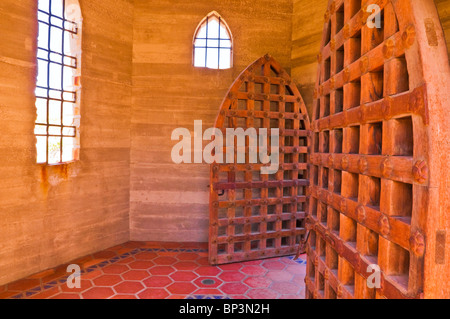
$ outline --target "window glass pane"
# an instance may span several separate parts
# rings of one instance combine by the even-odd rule
[[[195,51],[195,57],[194,66],[199,67],[205,67],[206,59],[206,49],[202,48],[196,48]]]
[[[229,40],[221,40],[220,43],[220,47],[223,48],[231,48],[231,41]]]
[[[37,140],[36,146],[37,150],[37,163],[46,163],[47,144],[47,138],[45,137],[36,136]]]
[[[47,12],[49,11],[49,0],[38,0],[38,9]]]
[[[73,153],[73,152],[75,145],[75,140],[74,138],[70,138],[64,137],[63,140],[62,160],[64,162],[74,161],[72,160],[74,160]]]
[[[211,18],[210,16],[208,26],[208,38],[218,38],[219,34],[219,23],[217,18]]]
[[[218,48],[219,46],[219,41],[217,40],[208,40],[208,47],[211,48]]]
[[[195,46],[198,47],[206,47],[207,41],[202,39],[197,39],[195,42]]]
[[[36,101],[37,114],[37,118],[36,123],[40,123],[45,124],[47,120],[47,100],[45,99],[41,99],[37,98]]]
[[[50,88],[57,89],[62,89],[62,68],[60,65],[52,63],[50,63],[50,72],[49,76],[50,82]]]
[[[47,126],[45,125],[36,125],[35,128],[35,134],[40,135],[47,135]]]
[[[63,134],[65,136],[74,136],[75,134],[75,129],[73,128],[66,127],[64,128],[63,129],[62,135]]]
[[[220,38],[223,39],[230,39],[230,37],[227,30],[223,25],[224,24],[221,24],[220,29]]]
[[[76,102],[75,97],[75,93],[71,92],[65,92],[64,91],[63,96],[64,101],[71,102],[75,103]]]
[[[41,59],[49,60],[48,59],[48,55],[47,51],[39,49],[38,50],[37,57]]]
[[[50,59],[52,62],[61,63],[62,63],[62,55],[57,54],[53,53],[50,53]]]
[[[66,66],[76,67],[76,59],[72,57],[68,56],[65,56],[63,61]]]
[[[61,138],[59,137],[49,137],[48,140],[49,145],[48,146],[48,151],[49,155],[48,162],[50,164],[55,164],[60,163],[61,157]]]
[[[52,0],[51,3],[51,14],[56,16],[63,17],[63,6],[62,0]]]
[[[61,102],[57,101],[54,101],[50,100],[49,103],[49,124],[53,124],[60,125],[61,123]]]
[[[54,99],[56,99],[60,100],[62,95],[63,94],[59,91],[50,89],[49,92],[49,98]]]
[[[206,38],[206,22],[201,28],[198,33],[197,36],[197,38]]]
[[[65,54],[73,56],[74,54],[74,52],[72,52],[72,47],[73,35],[69,32],[65,31],[67,32],[64,32],[64,52]]]
[[[63,81],[64,79],[64,84],[63,86],[64,90],[73,90],[73,81],[74,73],[73,75],[74,69],[69,67],[64,67],[64,76]]]
[[[74,125],[73,120],[74,122],[74,107],[75,107],[73,103],[66,103],[66,101],[63,105],[63,116],[64,114],[63,121],[63,125],[67,125],[70,126]]]
[[[37,82],[37,86],[47,87],[47,77],[48,79],[47,69],[48,63],[44,61],[40,60],[38,60],[38,71]]]
[[[48,91],[46,89],[40,88],[36,88],[35,94],[37,97],[41,97],[46,98],[48,95]]]
[[[50,40],[50,49],[55,52],[62,53],[62,30],[55,27],[51,27]]]
[[[217,69],[218,68],[219,60],[218,61],[219,57],[218,54],[219,50],[217,49],[207,49],[207,65],[205,65],[209,68]]]
[[[38,47],[46,49],[48,49],[49,45],[48,40],[48,27],[47,25],[43,23],[39,23],[38,46]]]
[[[61,18],[53,17],[54,16],[50,17],[50,21],[52,25],[57,26],[61,28],[63,27],[63,20],[59,19]]]
[[[51,126],[49,126],[49,135],[61,135],[61,127]]]
[[[41,22],[49,23],[50,19],[50,17],[47,13],[41,12],[39,10],[38,15],[38,21]],[[45,25],[44,23],[43,25]]]
[[[219,68],[222,69],[226,69],[231,68],[231,50],[227,49],[221,49],[220,52],[220,63]]]

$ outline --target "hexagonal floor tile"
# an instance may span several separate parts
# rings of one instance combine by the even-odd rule
[[[290,258],[286,257],[282,258],[281,257],[279,261],[287,265],[298,265],[298,263]]]
[[[209,261],[207,257],[200,257],[200,258],[196,260],[196,263],[200,265],[201,266],[208,266],[210,265]]]
[[[298,263],[287,257],[275,258],[215,266],[210,267],[207,252],[180,252],[175,250],[154,252],[150,251],[142,251],[134,255],[130,252],[137,247],[145,247],[146,243],[135,243],[129,243],[129,248],[122,244],[114,252],[110,249],[94,254],[98,260],[115,256],[125,257],[103,268],[99,267],[94,270],[82,274],[82,287],[78,289],[69,289],[64,283],[35,295],[44,298],[63,298],[72,299],[76,298],[97,299],[132,299],[137,298],[148,299],[183,298],[194,295],[217,295],[240,299],[252,298],[257,299],[273,299],[277,298],[292,299],[305,298],[304,281],[306,266]],[[172,243],[175,248],[184,247],[180,244]],[[211,280],[209,283],[202,280]]]
[[[269,270],[283,270],[286,266],[286,265],[279,261],[275,260],[269,260],[271,261],[266,261],[263,263],[263,267]]]
[[[297,294],[300,290],[300,286],[299,286],[296,284],[289,282],[274,282],[271,287],[272,290],[276,291],[281,294]]]
[[[249,277],[244,280],[245,285],[246,284],[252,288],[267,288],[271,285],[272,281],[270,279],[263,277]]]
[[[293,278],[293,274],[289,273],[285,271],[269,271],[265,276],[273,281],[278,282],[284,282],[289,281]]]
[[[71,288],[65,283],[61,284],[60,287],[62,292],[73,293],[80,293],[84,291],[85,291],[93,286],[90,280],[87,280],[81,279],[80,284],[80,288]]]
[[[129,294],[133,294],[137,293],[145,288],[140,282],[126,281],[114,286],[114,290],[118,293]]]
[[[251,289],[247,294],[248,297],[252,299],[276,299],[278,296],[278,294],[272,290],[268,289]]]
[[[207,295],[222,296],[223,294],[223,292],[218,289],[212,289],[200,288],[192,293],[192,295]]]
[[[305,284],[305,275],[294,275],[294,278],[290,281],[294,283],[295,283],[300,286],[304,286]]]
[[[163,257],[159,257],[153,260],[155,264],[160,265],[171,265],[177,262],[177,261],[174,257],[166,256],[161,256]]]
[[[221,270],[219,268],[211,266],[200,266],[194,271],[201,276],[216,276],[221,273]]]
[[[105,274],[121,274],[129,270],[129,269],[126,265],[122,265],[115,264],[104,267],[103,269],[102,269]]]
[[[135,280],[139,281],[144,279],[150,276],[150,274],[145,270],[131,270],[121,275],[126,280]]]
[[[190,294],[196,290],[197,290],[197,287],[191,283],[183,282],[176,282],[167,287],[167,290],[173,294]]]
[[[176,271],[176,272],[170,275],[170,276],[174,281],[185,282],[190,282],[196,279],[198,276],[197,274],[191,271]]]
[[[255,265],[251,265],[249,266],[245,266],[240,270],[244,273],[248,275],[255,276],[259,276],[264,275],[267,271],[267,270],[260,266]]]
[[[223,285],[218,288],[226,294],[235,295],[240,294],[238,295],[245,294],[249,287],[241,283],[224,283]]]
[[[199,265],[194,262],[190,261],[181,261],[183,262],[178,262],[173,265],[177,270],[193,270],[197,268],[198,266]]]
[[[223,280],[225,282],[238,282],[242,281],[245,277],[245,275],[238,271],[224,271],[217,277]]]
[[[151,276],[151,277],[143,281],[143,284],[150,288],[161,287],[165,287],[172,283],[173,282],[169,277],[165,276]]]
[[[102,275],[104,275],[103,274],[102,270],[98,269],[92,271],[84,273],[82,276],[82,278],[87,280],[96,278]]]
[[[164,299],[168,297],[170,295],[169,294],[165,289],[159,288],[149,288],[139,293],[138,296],[141,299]]]
[[[136,261],[129,264],[130,269],[143,270],[149,269],[154,266],[154,263],[152,261],[148,261],[138,260],[140,261]]]
[[[110,297],[114,295],[115,294],[112,288],[106,287],[94,287],[82,293],[83,298],[86,299],[105,299]]]
[[[152,275],[169,275],[174,272],[175,272],[175,269],[173,267],[169,266],[156,266],[149,269],[149,273]]]
[[[113,286],[121,282],[122,280],[122,278],[118,275],[103,275],[93,280],[94,284],[97,286]]]
[[[200,288],[208,288],[206,289],[216,288],[220,286],[220,285],[224,282],[216,277],[201,277],[194,281],[194,283]]]
[[[293,274],[298,275],[305,275],[306,273],[306,267],[298,264],[296,265],[288,266],[285,270]]]

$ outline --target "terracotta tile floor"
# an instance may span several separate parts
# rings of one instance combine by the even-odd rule
[[[81,288],[71,289],[67,287],[67,264],[0,287],[0,299],[123,299],[293,299],[304,299],[304,279],[306,267],[305,256],[295,262],[292,257],[277,258],[226,265],[215,267],[209,266],[207,244],[196,244],[129,242],[74,261],[69,264],[78,264],[81,268]]]

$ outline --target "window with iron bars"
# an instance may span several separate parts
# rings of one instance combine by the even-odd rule
[[[228,69],[232,67],[233,58],[232,51],[232,37],[230,29],[225,21],[217,12],[214,11],[204,18],[198,27],[194,37],[194,67],[204,67],[212,69]]]
[[[38,72],[36,86],[36,99],[37,117],[35,127],[37,158],[37,164],[61,164],[79,160],[79,129],[80,115],[79,100],[80,87],[81,25],[81,13],[77,0],[38,0],[38,39],[37,60]]]

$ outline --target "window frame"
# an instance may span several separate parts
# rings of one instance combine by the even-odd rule
[[[195,31],[193,39],[192,48],[192,65],[196,68],[216,70],[228,70],[233,68],[234,64],[234,42],[233,35],[229,26],[224,18],[216,11],[211,11],[208,15],[204,17],[198,25]],[[207,66],[207,55],[208,49],[212,49],[214,47],[208,47],[207,43],[208,39],[208,31],[206,35],[205,58],[205,65],[199,66],[195,65],[196,46],[196,42],[199,38],[198,39],[198,35],[204,26],[208,24],[211,17],[213,17],[219,20],[219,37],[217,40],[219,41],[218,52],[219,50],[218,57],[219,62],[217,68],[211,68]],[[230,67],[222,69],[220,67],[220,34],[220,26],[224,26],[228,34],[230,43]]]
[[[37,116],[34,128],[34,134],[36,138],[36,164],[51,166],[68,164],[80,160],[80,124],[81,62],[82,16],[78,0],[47,0],[49,9],[43,9],[38,5],[37,12],[38,32],[36,50],[37,71],[39,72],[39,63],[44,63],[46,68],[44,79],[46,84],[42,84],[38,75],[36,79],[35,105],[37,114],[39,114],[38,101],[43,101],[45,111],[45,121]],[[57,162],[50,161],[50,138],[55,138],[60,140],[59,151],[59,158]],[[51,85],[52,74],[50,70],[52,65],[57,65],[61,70],[60,82],[61,86],[55,87]],[[52,32],[55,28],[61,30],[61,37],[56,41],[61,41],[61,52],[53,51]],[[71,160],[64,160],[64,141],[67,137],[73,139]],[[61,120],[59,124],[52,123],[50,119],[51,115],[51,106],[52,101],[60,105],[56,107]],[[64,112],[66,103],[73,105],[71,125],[66,125]],[[46,25],[48,31],[46,45],[40,47],[39,38],[42,25]],[[38,137],[45,138],[45,161],[40,161]],[[64,73],[66,68],[72,70],[72,84],[70,89],[64,87],[65,82]],[[62,15],[52,12],[52,1],[61,1]],[[69,42],[70,52],[65,52],[65,46]],[[55,56],[59,56],[60,62],[55,61]],[[52,128],[60,131],[56,133],[51,132]],[[39,128],[44,129],[41,133]],[[64,133],[70,131],[74,133]]]

